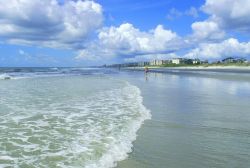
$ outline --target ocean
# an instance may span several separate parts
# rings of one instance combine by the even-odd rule
[[[250,74],[246,72],[222,71],[198,71],[172,70],[164,72],[151,72],[145,75],[142,71],[120,71],[112,69],[92,68],[0,68],[0,167],[37,167],[108,168],[112,167],[123,168],[191,168],[212,167],[221,168],[230,167],[249,168],[250,162]]]
[[[150,112],[142,103],[142,99],[139,88],[130,84],[126,81],[112,78],[113,77],[106,75],[111,72],[104,72],[98,69],[56,68],[51,69],[37,68],[30,68],[26,69],[6,69],[2,70],[2,80],[0,80],[0,156],[0,167],[49,167],[53,168],[58,167],[75,167],[98,168],[114,167],[117,161],[123,160],[132,149],[132,143],[136,138],[136,132],[141,126],[144,120],[150,118]]]

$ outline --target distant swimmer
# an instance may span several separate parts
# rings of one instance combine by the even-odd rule
[[[145,73],[148,73],[149,72],[149,68],[147,67],[145,67],[144,70]]]

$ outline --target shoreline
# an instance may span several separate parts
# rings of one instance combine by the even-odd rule
[[[234,70],[250,70],[250,66],[190,66],[174,67],[168,67],[152,66],[147,67],[150,69],[175,69],[186,70],[184,69],[189,70],[210,70],[219,69],[217,70],[221,69],[224,70],[222,69],[231,70],[229,69]],[[124,67],[126,68],[121,68],[124,69],[144,69],[144,67]]]
[[[198,67],[148,67],[149,72],[162,73],[178,73],[182,72],[185,73],[206,72],[210,72],[227,73],[240,73],[249,74],[250,72],[250,67],[246,67],[230,66],[225,66],[227,67],[222,66],[218,66],[206,67],[200,66]],[[134,71],[143,71],[146,69],[143,67],[123,67],[125,68],[121,68],[121,70]]]

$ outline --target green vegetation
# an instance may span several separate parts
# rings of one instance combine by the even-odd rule
[[[201,66],[201,64],[165,64],[158,67],[188,67],[186,66],[191,67]]]
[[[210,63],[212,64],[207,64],[207,66],[240,66],[241,67],[250,66],[250,63]]]
[[[250,66],[250,63],[207,63],[203,64],[167,64],[156,66],[147,66],[150,67],[212,67],[221,66],[225,67],[230,66],[247,67]]]

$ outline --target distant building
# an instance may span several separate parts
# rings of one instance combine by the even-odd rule
[[[223,58],[222,63],[235,63],[236,61],[236,59],[232,57],[229,57],[224,59]]]
[[[178,64],[176,65],[181,64],[200,64],[201,62],[202,61],[198,59],[194,59],[180,58],[174,58],[170,60],[153,60],[149,62],[149,65],[152,66],[158,66],[170,64]]]
[[[156,60],[156,65],[158,65],[159,66],[164,64],[164,60]]]
[[[193,59],[192,62],[192,64],[200,64],[202,62],[198,59]]]
[[[183,63],[185,64],[189,64],[189,65],[193,64],[193,59],[183,59]]]
[[[181,63],[181,59],[179,58],[175,58],[170,61],[174,64],[180,64]]]
[[[199,64],[202,62],[198,59],[194,59],[180,58],[173,58],[171,61],[172,64],[178,64],[176,65],[181,64]]]
[[[201,61],[201,64],[208,64],[209,63],[208,60],[203,60],[205,61]]]
[[[150,65],[153,66],[157,66],[164,65],[165,64],[165,60],[152,60],[151,62],[150,60]]]
[[[224,59],[223,58],[222,63],[243,63],[247,60],[244,58],[237,58],[229,57]]]
[[[128,67],[133,67],[138,66],[138,63],[134,63],[136,62],[132,63],[126,63],[125,66]]]
[[[150,66],[155,66],[155,60],[151,60],[153,61],[150,61]]]
[[[149,66],[150,64],[150,62],[138,62],[138,66],[140,67]]]
[[[171,64],[171,60],[163,60],[163,64],[165,65],[166,64]]]
[[[123,64],[115,64],[112,66],[117,67],[133,67],[138,66],[138,63],[125,63]]]
[[[247,60],[244,58],[239,58],[235,61],[238,63],[247,63]]]

